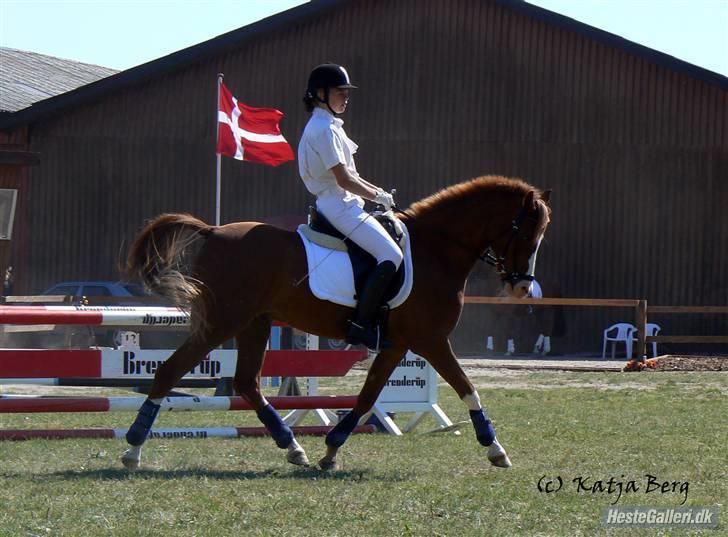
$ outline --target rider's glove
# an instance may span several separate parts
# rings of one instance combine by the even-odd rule
[[[383,205],[386,211],[390,211],[394,204],[393,196],[389,193],[380,189],[381,190],[377,190],[377,193],[373,201],[378,204]]]

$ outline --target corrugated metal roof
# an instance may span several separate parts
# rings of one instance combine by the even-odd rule
[[[0,47],[0,112],[13,112],[27,108],[37,102],[69,91],[117,73],[119,71],[109,68],[12,48]]]

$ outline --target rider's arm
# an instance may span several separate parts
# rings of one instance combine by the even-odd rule
[[[369,200],[374,200],[377,195],[378,188],[363,179],[357,174],[352,174],[343,164],[339,163],[330,169],[334,174],[338,185],[345,190]]]
[[[358,172],[354,172],[352,175],[356,176],[355,177],[366,185],[375,190],[379,190],[379,187],[367,181],[358,174]]]

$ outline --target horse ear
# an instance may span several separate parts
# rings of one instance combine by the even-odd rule
[[[529,208],[536,209],[535,195],[535,191],[534,190],[530,190],[525,196],[523,204],[525,208]]]
[[[550,201],[550,196],[553,190],[549,189],[541,192],[540,199],[543,201],[548,205]]]

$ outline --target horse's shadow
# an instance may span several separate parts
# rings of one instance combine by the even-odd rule
[[[49,473],[45,476],[71,480],[94,479],[104,481],[125,481],[138,478],[145,479],[153,478],[160,479],[177,479],[189,477],[196,478],[203,477],[208,479],[225,480],[283,479],[299,480],[326,479],[353,482],[370,481],[399,482],[407,480],[408,476],[401,472],[376,473],[368,469],[361,469],[326,471],[321,470],[315,467],[303,468],[297,468],[292,470],[270,469],[258,471],[244,470],[212,470],[198,467],[172,470],[141,469],[132,472],[123,468],[68,470]]]

